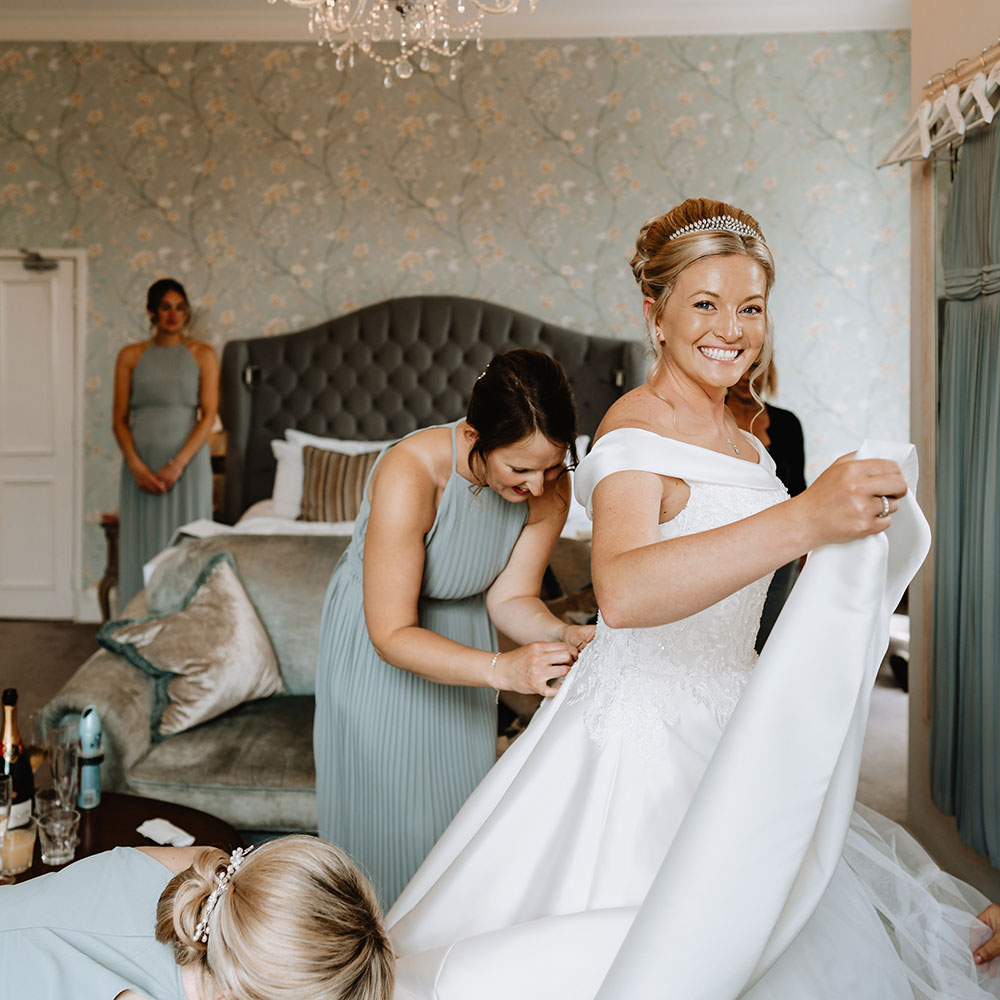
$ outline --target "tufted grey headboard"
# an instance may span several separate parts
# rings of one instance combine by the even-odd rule
[[[643,351],[639,343],[592,336],[556,326],[498,304],[454,296],[419,296],[386,300],[293,334],[227,342],[223,353],[221,381],[221,417],[228,434],[223,519],[231,523],[252,504],[271,495],[276,464],[269,443],[290,428],[333,438],[379,440],[401,436],[422,426],[459,419],[465,412],[472,384],[494,355],[516,348],[532,348],[553,355],[564,366],[575,393],[581,433],[593,433],[607,408],[620,394],[642,380]]]

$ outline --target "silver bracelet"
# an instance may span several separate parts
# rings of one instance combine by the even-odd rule
[[[495,667],[498,659],[501,654],[498,652],[493,656],[490,667],[491,679],[491,685],[496,689],[496,698],[495,700],[498,705],[499,702],[499,689],[496,684],[495,673]]]

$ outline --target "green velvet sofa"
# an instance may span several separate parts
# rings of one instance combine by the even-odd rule
[[[231,553],[245,589],[271,641],[287,692],[243,705],[187,731],[153,742],[150,723],[155,691],[155,681],[118,654],[102,649],[86,660],[43,710],[41,720],[43,731],[94,703],[102,720],[104,739],[103,788],[180,803],[218,816],[238,829],[276,832],[315,831],[317,825],[312,737],[316,662],[323,601],[330,575],[349,538],[321,535],[255,535],[225,534],[183,542],[159,564],[147,587],[128,604],[120,617],[133,619],[177,609],[208,560],[221,550]],[[588,591],[590,546],[588,541],[560,539],[550,565],[567,598],[553,603],[554,612],[582,622],[592,613],[592,591]],[[536,697],[504,693],[504,701],[525,724],[539,702]],[[510,740],[500,738],[498,753]]]
[[[317,825],[312,740],[315,671],[323,598],[332,571],[349,539],[317,535],[225,535],[188,541],[174,549],[158,567],[148,585],[123,611],[122,618],[132,618],[175,610],[211,555],[223,550],[231,553],[246,591],[270,638],[288,692],[245,704],[193,729],[153,742],[150,724],[156,682],[121,656],[102,648],[86,660],[43,710],[41,724],[44,731],[90,704],[97,705],[104,733],[103,789],[172,801],[210,812],[237,828],[267,831],[315,831]]]

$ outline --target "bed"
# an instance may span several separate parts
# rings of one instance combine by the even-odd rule
[[[499,304],[455,296],[415,296],[382,301],[299,332],[279,336],[229,341],[222,356],[221,415],[227,434],[224,499],[220,520],[243,533],[295,532],[349,534],[351,522],[300,521],[293,488],[301,483],[301,466],[295,464],[295,451],[305,445],[361,452],[374,449],[419,427],[455,420],[464,415],[471,385],[495,354],[518,348],[536,349],[556,357],[565,368],[576,397],[581,435],[588,441],[606,410],[625,390],[639,383],[644,371],[644,349],[639,343],[588,335],[549,323]],[[585,539],[588,527],[580,509],[574,506],[567,521],[566,538]],[[564,571],[566,589],[577,589],[581,568]]]

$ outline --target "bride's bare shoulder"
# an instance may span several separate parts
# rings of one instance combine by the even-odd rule
[[[664,436],[669,436],[668,429],[663,426],[656,404],[657,400],[645,386],[639,386],[619,398],[608,410],[602,420],[594,436],[595,442],[611,431],[628,428],[635,428],[652,432]]]

